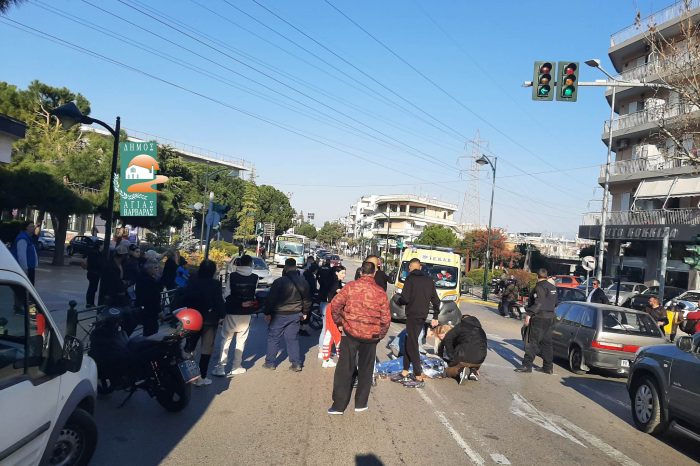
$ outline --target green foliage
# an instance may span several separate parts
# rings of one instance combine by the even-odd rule
[[[311,239],[317,239],[318,232],[315,227],[315,226],[309,223],[303,222],[300,225],[296,226],[294,230],[296,234],[303,235]]]
[[[470,270],[467,274],[467,278],[469,279],[470,283],[476,286],[483,286],[484,269],[482,268]],[[501,277],[504,272],[499,269],[494,270],[490,269],[489,270],[487,278],[487,283],[490,283],[493,277]]]
[[[7,243],[13,242],[18,233],[22,230],[22,221],[16,220],[12,221],[4,222],[0,222],[0,242]]]
[[[582,257],[591,256],[595,256],[596,249],[596,245],[590,245],[584,247],[580,249],[579,253],[579,257],[584,258]]]
[[[420,236],[416,239],[415,243],[419,244],[446,247],[454,247],[457,242],[457,237],[452,229],[439,225],[427,225]]]
[[[340,224],[336,222],[325,222],[321,229],[319,230],[316,238],[317,240],[327,244],[333,244],[341,238],[345,236],[345,227]]]
[[[241,240],[251,240],[255,238],[256,217],[258,214],[258,187],[252,182],[248,182],[245,187],[243,198],[243,204],[241,210],[237,213],[238,225],[234,238]]]
[[[294,211],[286,194],[269,185],[263,185],[258,188],[258,198],[259,218],[257,221],[265,223],[275,223],[275,235],[281,234],[288,230],[292,225],[292,220]]]
[[[238,246],[228,242],[224,241],[210,241],[210,249],[217,249],[223,251],[227,256],[232,257],[238,255]]]
[[[534,246],[530,245],[530,270],[537,270],[541,268],[549,269],[550,264],[548,258],[544,255]],[[520,254],[518,262],[518,267],[525,269],[525,260],[527,256],[528,244],[520,244],[517,249]]]

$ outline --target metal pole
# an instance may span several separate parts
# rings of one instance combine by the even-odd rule
[[[201,250],[202,243],[204,239],[204,218],[205,220],[204,212],[204,207],[202,207],[201,218],[200,243],[200,252]],[[208,191],[209,171],[209,166],[207,163],[207,169],[205,173],[205,196]]]
[[[670,227],[664,227],[664,234],[662,243],[662,247],[660,268],[659,301],[661,306],[665,305],[664,304],[664,296],[666,276],[667,262],[669,243],[670,231]]]
[[[389,245],[388,240],[389,242],[390,226],[390,216],[386,214],[384,214],[387,218],[387,233],[385,247],[385,257],[384,262],[386,268],[386,264],[388,261],[388,249]]]
[[[211,223],[210,221],[207,225],[206,243],[205,248],[205,254],[204,259],[206,260],[208,259],[209,251],[209,243],[211,228]],[[214,193],[210,191],[209,198],[210,202],[209,203],[209,207],[208,212],[213,212],[213,205]]]
[[[609,130],[607,157],[605,171],[604,191],[602,207],[602,215],[600,235],[600,244],[598,254],[598,261],[596,269],[596,277],[602,284],[603,266],[605,247],[605,231],[607,224],[607,220],[609,197],[609,183],[611,159],[612,156],[613,122],[615,111],[614,112],[616,93],[616,88],[614,85],[613,88],[611,102],[611,110],[608,130]]]
[[[620,248],[617,283],[615,302],[615,306],[619,306],[619,296],[623,269],[624,251],[623,245],[621,243]]]
[[[490,257],[490,245],[492,230],[492,221],[493,207],[495,188],[496,167],[497,163],[497,157],[494,157],[494,161],[492,165],[492,189],[490,207],[486,253],[486,257],[484,267],[484,273],[482,298],[485,302],[488,298],[488,285],[487,281]]]
[[[113,216],[115,196],[114,176],[117,171],[118,156],[119,150],[120,117],[117,117],[113,135],[114,139],[111,169],[110,175],[107,212],[107,217],[105,221],[105,237],[103,253],[106,261],[109,261],[110,255],[110,249],[112,233]]]

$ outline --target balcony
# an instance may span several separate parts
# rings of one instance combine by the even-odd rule
[[[652,81],[658,77],[662,77],[676,70],[680,67],[693,65],[693,57],[686,52],[675,56],[668,57],[662,60],[657,59],[641,65],[626,70],[619,74],[614,76],[615,80],[626,81]],[[612,88],[607,88],[607,92],[611,92]]]
[[[697,106],[685,104],[670,105],[650,107],[638,112],[621,115],[617,118],[612,120],[612,128],[613,132],[628,130],[659,121],[676,117],[694,112],[698,110]],[[607,139],[611,121],[606,119],[603,130],[604,138]]]
[[[618,177],[628,177],[640,173],[645,173],[670,170],[690,166],[688,159],[668,158],[662,154],[657,156],[647,157],[630,160],[618,161],[610,164],[609,178]],[[604,179],[606,165],[602,164],[599,178]]]
[[[680,17],[686,12],[700,7],[700,0],[689,0],[687,1],[680,1],[648,16],[639,22],[629,26],[611,35],[610,42],[610,46],[613,47],[626,41],[647,31],[650,26],[658,26]]]
[[[700,208],[685,208],[683,209],[678,209],[635,211],[617,211],[609,212],[607,222],[608,225],[700,225]],[[592,213],[584,213],[582,221],[582,225],[593,226],[601,225],[602,221],[602,215],[597,211]]]

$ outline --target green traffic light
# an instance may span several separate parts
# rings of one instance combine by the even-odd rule
[[[538,95],[544,97],[548,96],[548,95],[550,92],[550,86],[546,85],[542,86],[541,85],[538,89]]]
[[[573,86],[568,86],[564,88],[563,92],[563,96],[566,97],[570,97],[573,95],[574,91],[574,90]]]

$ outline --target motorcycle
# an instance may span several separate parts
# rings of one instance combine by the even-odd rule
[[[129,337],[123,327],[125,312],[116,308],[103,310],[99,315],[90,334],[90,348],[88,354],[95,360],[98,371],[98,394],[109,394],[116,390],[123,390],[130,393],[120,406],[124,405],[138,389],[144,390],[168,411],[177,412],[185,408],[191,399],[191,382],[199,377],[199,368],[195,362],[184,358],[180,345],[190,331],[177,327],[170,333],[159,333],[147,337],[139,336]],[[199,325],[201,330],[201,315]]]

